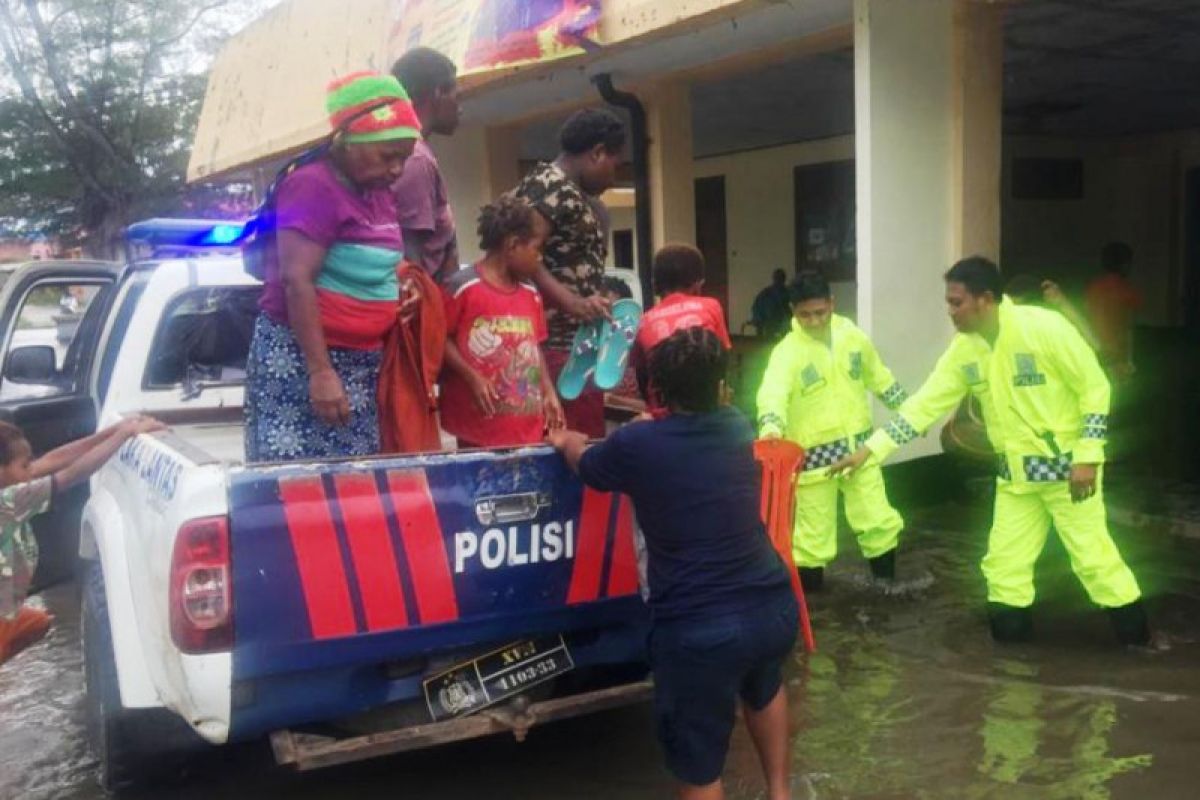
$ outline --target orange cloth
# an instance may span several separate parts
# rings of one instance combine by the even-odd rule
[[[50,628],[53,617],[45,612],[28,606],[22,606],[12,619],[0,619],[0,665],[44,637]]]
[[[1109,272],[1093,280],[1087,287],[1085,298],[1088,314],[1099,344],[1102,358],[1105,362],[1124,361],[1130,359],[1129,340],[1134,320],[1134,314],[1142,305],[1142,296],[1125,277],[1113,272]]]
[[[435,386],[443,363],[446,335],[446,321],[442,294],[439,288],[424,270],[405,261],[398,271],[401,282],[410,279],[416,282],[421,294],[421,301],[415,315],[407,322],[398,321],[385,340],[378,392],[382,453],[409,453],[441,450]]]

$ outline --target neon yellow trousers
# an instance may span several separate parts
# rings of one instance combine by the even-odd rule
[[[1014,491],[1012,485],[1001,483],[997,486],[994,519],[982,568],[988,587],[988,600],[1016,607],[1029,607],[1035,599],[1034,564],[1042,550],[1052,522],[1067,551],[1072,568],[1093,602],[1107,608],[1124,606],[1140,598],[1141,594],[1135,578],[1123,560],[1108,530],[1102,489],[1081,503],[1073,503],[1067,481],[1024,485],[1022,492]]]
[[[802,567],[823,567],[835,558],[837,550],[837,502],[839,490],[843,495],[847,519],[858,540],[861,551],[866,558],[875,558],[896,547],[905,522],[888,500],[880,466],[867,464],[849,477],[834,478],[798,485],[796,492],[795,524],[793,538],[793,554],[796,565]]]

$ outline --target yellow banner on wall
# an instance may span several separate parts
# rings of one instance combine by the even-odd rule
[[[460,75],[478,74],[501,68],[546,61],[587,52],[597,48],[602,0],[396,0],[389,49],[395,57],[416,46],[426,46],[444,53],[459,66]]]

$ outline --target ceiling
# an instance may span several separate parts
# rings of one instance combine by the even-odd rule
[[[1200,3],[1190,0],[1043,0],[1016,5],[1008,10],[1005,35],[1005,132],[1083,135],[1138,133],[1198,127],[1200,121]]]
[[[1008,8],[1005,31],[1004,122],[1005,133],[1080,136],[1115,135],[1200,127],[1200,0],[1028,0]],[[699,157],[853,133],[853,52],[848,49],[818,55],[722,80],[697,84],[692,89],[694,153]],[[560,120],[551,119],[530,127],[524,137],[523,154],[526,158],[548,157],[555,152],[555,133]]]

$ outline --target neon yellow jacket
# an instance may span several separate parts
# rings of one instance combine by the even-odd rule
[[[979,334],[957,334],[921,388],[899,408],[898,414],[866,442],[877,459],[884,459],[898,447],[917,437],[971,392],[980,402],[990,441],[1000,457],[1000,478],[1018,484],[1069,479],[1070,463],[1102,463],[1111,389],[1094,353],[1076,329],[1060,313],[1031,306],[1017,306],[1005,297],[999,307],[999,333],[993,349]]]
[[[827,474],[812,472],[850,454],[865,441],[872,428],[872,411],[867,391],[874,393],[890,408],[896,409],[907,395],[882,361],[868,336],[847,318],[834,314],[831,320],[831,346],[812,337],[793,319],[791,332],[773,349],[757,398],[758,421],[762,435],[777,434],[800,444],[806,450],[804,482],[827,478]]]

